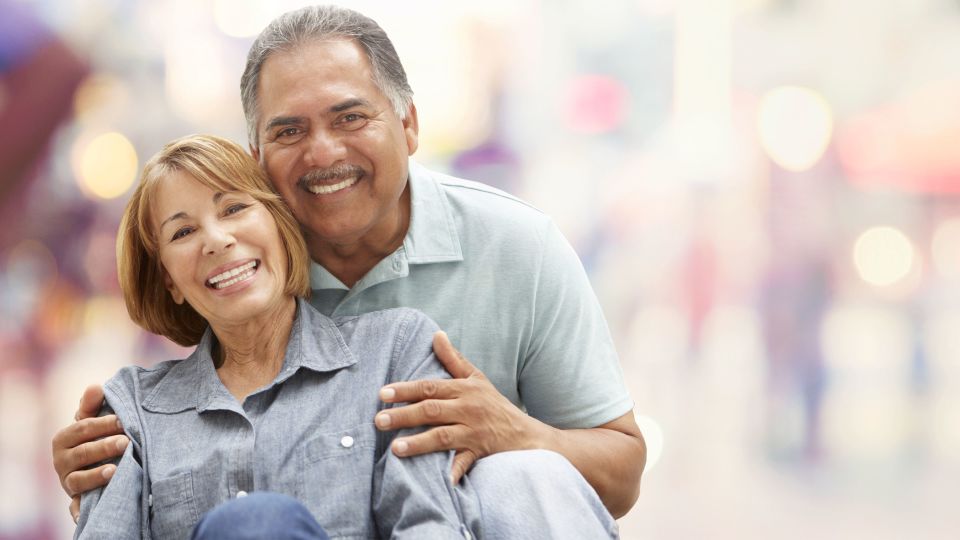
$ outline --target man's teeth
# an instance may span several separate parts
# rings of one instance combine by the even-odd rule
[[[250,262],[217,275],[208,280],[213,287],[219,289],[225,288],[251,277],[256,271],[256,261],[250,261]]]
[[[315,194],[328,194],[333,193],[351,186],[355,184],[358,181],[359,177],[354,176],[333,185],[327,185],[315,184],[308,187],[309,191]]]

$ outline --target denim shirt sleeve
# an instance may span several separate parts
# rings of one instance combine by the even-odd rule
[[[137,457],[141,443],[135,435],[139,432],[136,415],[124,409],[127,400],[119,399],[110,400],[111,395],[123,391],[122,384],[113,384],[121,375],[114,378],[105,385],[109,400],[100,411],[100,416],[116,413],[123,423],[126,434],[131,440],[121,458],[110,461],[117,465],[117,470],[106,486],[84,493],[81,498],[80,515],[73,539],[132,539],[137,538],[150,539],[150,532],[143,502],[144,471]],[[131,373],[123,373],[129,377]],[[111,407],[111,402],[117,410]]]
[[[449,478],[453,452],[440,452],[399,459],[388,447],[394,436],[408,436],[425,430],[419,428],[402,430],[390,434],[386,450],[377,462],[374,473],[373,511],[380,537],[393,539],[448,538],[464,539],[465,528],[462,507],[457,490],[451,484]],[[438,328],[435,323],[420,313],[411,310],[403,322],[393,352],[391,382],[410,380],[450,378],[436,359],[432,351],[432,335]]]

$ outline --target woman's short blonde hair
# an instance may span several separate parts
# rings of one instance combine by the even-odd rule
[[[242,192],[262,203],[274,218],[287,254],[287,276],[285,290],[287,294],[304,297],[309,294],[309,257],[298,223],[283,200],[275,193],[258,163],[237,144],[219,137],[208,135],[191,135],[170,142],[145,165],[140,181],[123,214],[117,238],[118,277],[128,312],[134,322],[149,331],[164,336],[181,345],[197,345],[208,324],[188,303],[176,304],[165,286],[165,271],[160,261],[157,238],[152,228],[151,202],[163,178],[176,171],[188,174],[202,184],[218,192]]]

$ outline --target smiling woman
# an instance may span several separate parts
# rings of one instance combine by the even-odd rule
[[[255,230],[274,230],[281,244],[274,247],[275,257],[285,256],[285,261],[277,261],[278,269],[286,277],[282,293],[293,296],[306,296],[309,292],[307,269],[309,260],[299,226],[280,197],[272,191],[260,167],[237,144],[213,136],[192,136],[172,142],[146,164],[141,181],[129,202],[120,226],[117,249],[119,280],[131,318],[147,330],[167,337],[181,345],[197,345],[207,325],[208,312],[198,313],[200,307],[184,301],[182,293],[173,282],[169,273],[180,271],[177,254],[189,255],[190,250],[210,249],[210,246],[196,246],[194,242],[216,242],[219,235],[245,234],[249,227]],[[219,255],[219,264],[225,264],[232,255]],[[188,241],[188,236],[199,229],[201,233]],[[272,220],[275,227],[263,227]]]

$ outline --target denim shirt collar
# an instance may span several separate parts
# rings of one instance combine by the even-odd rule
[[[214,337],[212,330],[208,327],[193,353],[169,370],[143,402],[143,408],[152,412],[172,414],[193,408],[200,412],[210,409],[237,409],[239,405],[223,384],[215,369],[211,353]],[[331,319],[313,309],[305,299],[297,298],[296,314],[285,353],[284,364],[272,383],[260,389],[256,393],[282,383],[302,368],[318,372],[330,372],[350,366],[357,362],[336,325]]]

